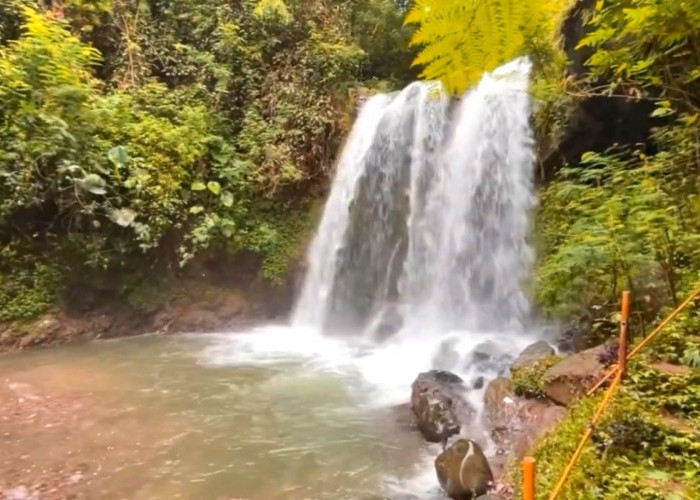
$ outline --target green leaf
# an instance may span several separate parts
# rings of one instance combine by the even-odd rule
[[[97,174],[92,173],[87,175],[83,178],[78,181],[78,185],[85,191],[98,195],[104,195],[107,193],[106,188],[106,181],[101,177]]]
[[[118,225],[123,227],[127,227],[131,225],[134,221],[137,215],[135,211],[131,209],[127,208],[119,208],[121,209],[116,209],[109,212],[109,217],[111,221]]]
[[[109,150],[108,155],[109,160],[116,166],[123,166],[127,164],[128,158],[127,150],[122,146],[117,146]]]
[[[230,208],[233,204],[233,195],[229,192],[224,192],[221,197],[221,201],[224,207]]]
[[[211,181],[207,183],[207,187],[210,192],[215,195],[219,195],[221,191],[221,187],[219,183],[215,181]]]
[[[192,183],[191,188],[192,191],[202,191],[206,189],[206,185],[202,182],[197,181],[197,182]]]
[[[198,205],[190,208],[189,212],[192,214],[196,214],[195,215],[200,213],[203,212],[204,209],[205,208],[199,205]]]

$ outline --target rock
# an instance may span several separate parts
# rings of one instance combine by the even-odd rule
[[[471,385],[473,389],[477,390],[481,390],[484,387],[485,383],[485,378],[482,376],[478,376],[480,377],[477,377],[473,380]]]
[[[585,333],[580,327],[571,327],[562,333],[556,340],[555,344],[560,353],[569,354],[581,351],[585,348]]]
[[[492,427],[498,427],[507,426],[513,414],[515,400],[515,396],[511,380],[506,378],[498,378],[489,382],[484,395],[484,415],[488,423]]]
[[[546,357],[554,355],[555,353],[554,349],[545,341],[539,341],[533,344],[532,344],[523,350],[515,362],[511,365],[511,370],[527,367]]]
[[[499,345],[491,341],[478,344],[472,351],[467,358],[464,369],[470,369],[475,372],[480,373],[492,373],[501,376],[507,373],[509,365],[513,362],[514,358],[507,350],[508,346]]]
[[[475,500],[507,500],[503,496],[495,494],[488,494],[480,496]]]
[[[609,348],[606,344],[580,352],[564,359],[547,370],[543,378],[543,390],[548,398],[560,405],[567,406],[578,397],[586,393],[589,388],[596,383],[604,373],[605,367],[601,360],[601,355]]]
[[[436,472],[441,486],[452,499],[470,500],[487,493],[488,489],[494,478],[488,462],[480,446],[475,441],[461,439],[439,455],[435,461]]]
[[[458,434],[462,426],[470,422],[475,412],[464,397],[466,388],[461,378],[450,372],[433,370],[420,374],[412,386],[411,406],[417,418],[418,427],[425,439],[431,442],[445,442],[451,436]]]

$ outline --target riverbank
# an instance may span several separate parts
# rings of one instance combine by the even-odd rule
[[[294,273],[276,284],[261,277],[259,271],[260,264],[255,256],[247,255],[236,259],[213,257],[197,260],[180,273],[154,278],[150,281],[141,282],[126,291],[84,286],[77,288],[67,288],[49,311],[37,317],[0,323],[0,353],[42,346],[62,344],[73,341],[131,336],[149,333],[169,334],[174,333],[209,332],[239,330],[261,322],[287,318],[293,305]]]

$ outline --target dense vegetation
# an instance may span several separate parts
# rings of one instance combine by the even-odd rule
[[[412,60],[426,78],[440,78],[453,93],[461,93],[484,72],[518,55],[530,55],[534,62],[535,122],[541,150],[554,147],[566,136],[573,113],[585,103],[622,103],[622,109],[644,110],[652,125],[642,142],[621,143],[587,152],[559,169],[541,192],[536,235],[539,259],[534,292],[543,317],[582,330],[586,344],[597,344],[616,333],[619,292],[629,288],[633,295],[632,335],[639,337],[683,298],[700,280],[700,2],[661,0],[574,1],[556,0],[348,0],[64,1],[0,0],[0,321],[34,315],[51,306],[65,282],[122,270],[127,277],[181,266],[206,249],[253,250],[266,258],[262,272],[271,279],[284,274],[290,255],[303,238],[311,201],[327,179],[333,156],[351,120],[357,88],[394,88],[413,78]],[[697,300],[648,351],[631,365],[628,380],[586,450],[563,498],[692,499],[700,495],[698,436],[700,432],[700,315]],[[538,446],[540,496],[550,490],[587,423],[596,399],[582,401],[563,424]],[[583,29],[568,34],[575,47],[563,51],[562,22],[571,23],[574,11]],[[537,372],[522,376],[519,392],[539,394]]]
[[[586,153],[578,164],[565,167],[543,192],[539,226],[542,250],[537,283],[538,300],[548,314],[585,325],[588,343],[599,342],[614,332],[620,291],[629,288],[634,296],[632,332],[639,337],[698,285],[700,274],[698,190],[700,183],[700,3],[629,0],[618,2],[600,2],[586,16],[586,32],[578,47],[590,54],[583,77],[563,85],[573,101],[601,96],[649,106],[654,125],[645,144],[617,144],[607,150]],[[678,499],[699,497],[700,373],[697,301],[631,366],[627,380],[583,456],[563,496],[570,498]],[[593,401],[583,401],[568,420],[538,447],[537,454],[543,467],[540,481],[545,490],[551,488],[591,415]]]
[[[417,62],[428,63],[423,75],[441,78],[453,92],[461,92],[481,72],[517,55],[530,54],[536,62],[533,90],[537,102],[535,121],[542,150],[560,143],[576,110],[588,102],[602,107],[614,102],[621,109],[645,111],[652,126],[641,143],[620,143],[588,152],[558,170],[552,181],[542,188],[536,235],[540,259],[535,284],[536,298],[544,317],[574,326],[590,346],[616,334],[620,292],[629,288],[633,297],[632,333],[638,338],[694,288],[700,279],[700,208],[698,194],[700,186],[700,2],[644,0],[579,1],[567,20],[570,51],[564,54],[557,39],[567,26],[552,28],[541,16],[546,12],[557,18],[557,8],[567,10],[573,2],[529,1],[516,8],[508,1],[469,2],[417,0],[408,21],[422,23],[414,38],[423,48]],[[700,433],[700,346],[698,300],[630,367],[629,376],[570,479],[562,498],[679,499],[700,497],[698,437]],[[567,420],[538,445],[538,497],[546,498],[585,429],[599,397],[582,401]],[[537,393],[538,376],[519,377],[521,391]],[[570,28],[579,21],[580,33]]]
[[[402,25],[403,12],[393,0],[213,1],[0,0],[0,321],[35,315],[50,306],[66,283],[84,280],[117,281],[177,268],[208,248],[254,251],[266,258],[261,272],[269,279],[282,278],[293,252],[304,237],[310,203],[324,185],[336,151],[352,119],[356,93],[364,87],[392,88],[414,78],[408,46],[410,31]]]

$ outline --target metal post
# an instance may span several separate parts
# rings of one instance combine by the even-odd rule
[[[527,456],[522,460],[522,495],[523,500],[535,500],[535,458]]]
[[[620,332],[619,349],[619,357],[618,364],[621,376],[625,375],[627,360],[628,329],[628,322],[630,306],[630,291],[624,291],[622,295]]]

